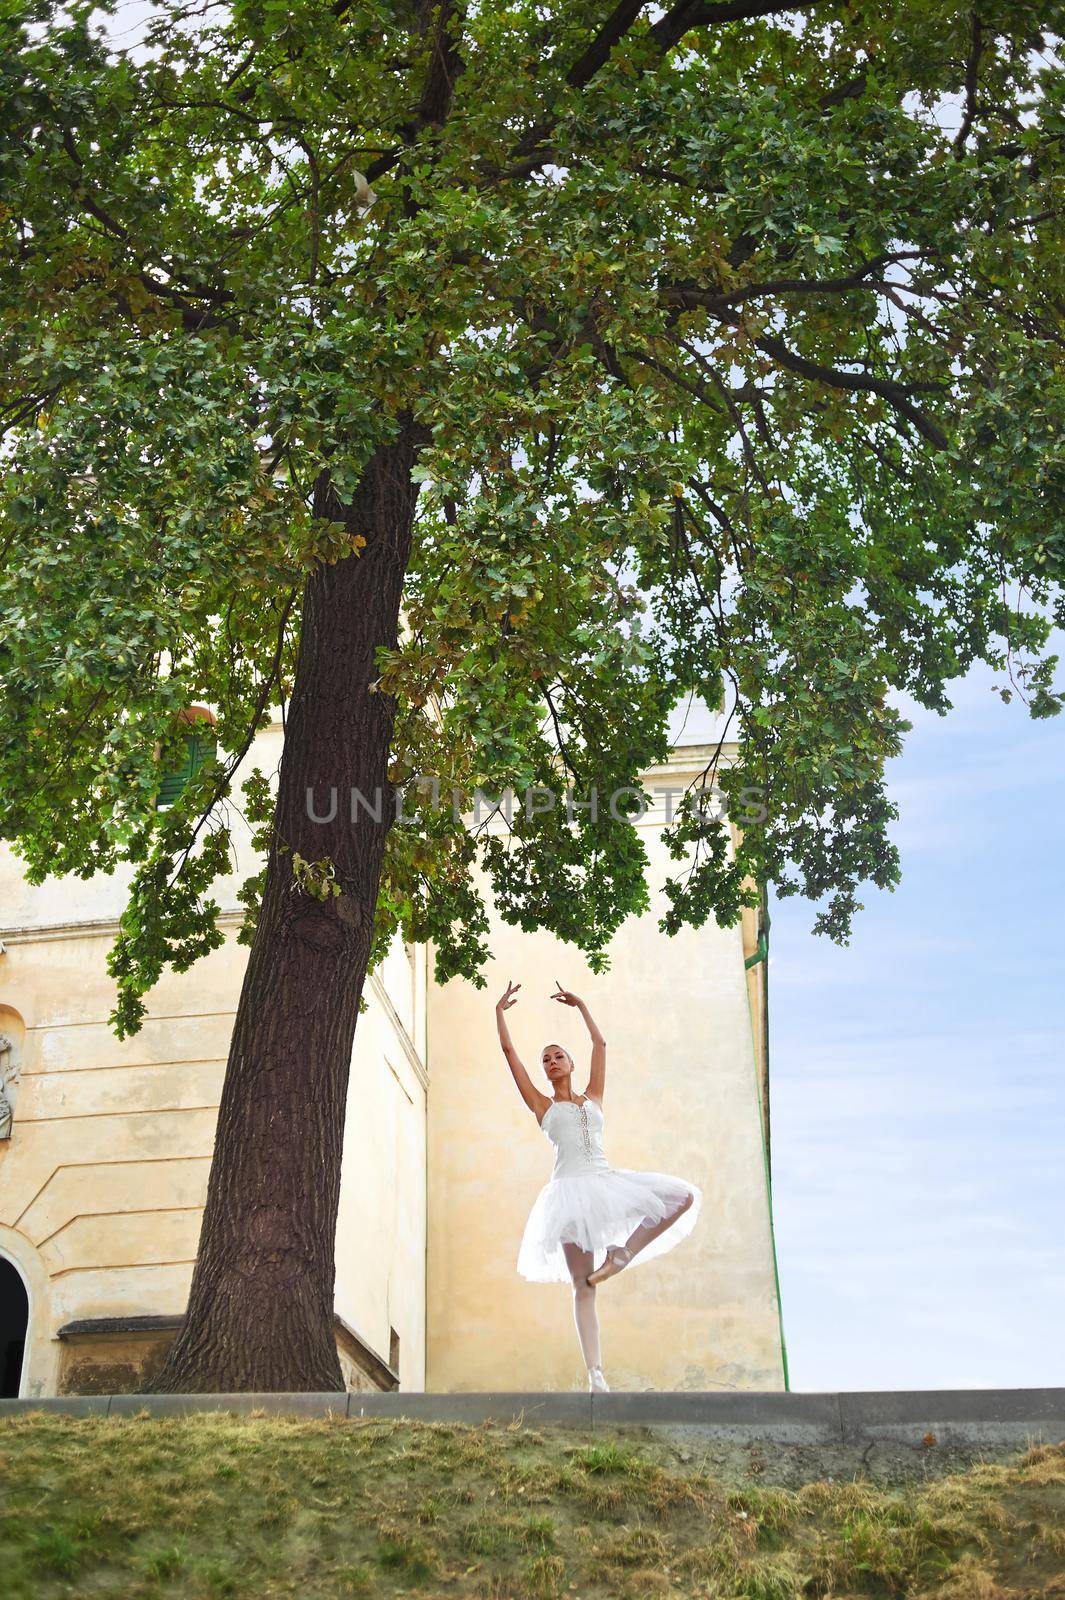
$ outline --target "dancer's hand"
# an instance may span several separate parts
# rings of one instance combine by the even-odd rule
[[[556,980],[557,992],[550,997],[570,1006],[579,1006],[581,1003],[578,996],[571,992],[564,990],[560,984]]]
[[[508,982],[506,991],[497,1003],[496,1010],[505,1010],[510,1008],[516,1001],[516,991],[521,987],[520,983],[516,985]]]

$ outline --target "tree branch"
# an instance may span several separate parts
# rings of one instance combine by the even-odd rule
[[[128,230],[106,211],[89,188],[82,159],[71,130],[65,127],[61,130],[63,146],[76,170],[76,175],[67,180],[73,194],[87,214],[91,215],[111,236],[125,244],[136,254],[135,242]],[[230,292],[213,286],[198,284],[188,279],[164,258],[155,256],[149,251],[143,251],[143,259],[151,261],[165,272],[176,282],[183,283],[190,292],[216,306],[231,302],[235,298]],[[164,293],[180,304],[182,299],[174,290],[166,290],[141,270],[142,281],[155,293]]]
[[[918,258],[924,253],[917,250],[882,254],[869,260],[849,276],[824,279],[773,279],[760,283],[750,284],[729,292],[716,292],[685,283],[665,285],[659,296],[661,304],[679,309],[703,308],[722,315],[731,307],[746,300],[767,295],[787,294],[810,295],[825,293],[841,293],[858,288],[876,286],[867,282],[869,274],[904,260]]]
[[[802,376],[843,391],[873,393],[886,400],[899,414],[907,419],[923,437],[936,448],[944,451],[950,448],[949,440],[942,430],[910,401],[909,394],[940,386],[925,384],[904,385],[866,373],[851,373],[823,366],[793,352],[778,339],[764,336],[752,342],[781,366]]]
[[[461,29],[451,27],[453,20],[463,15],[457,0],[442,0],[437,10],[432,32],[430,62],[417,114],[417,127],[443,126],[450,109],[455,84],[464,67],[458,39]]]
[[[809,0],[803,5],[789,5],[778,0],[732,0],[728,3],[709,3],[705,0],[680,0],[649,30],[649,37],[661,53],[665,53],[688,32],[697,27],[735,20],[750,20],[775,13],[811,10],[815,4],[823,4],[826,0]]]
[[[566,81],[571,87],[583,87],[605,63],[615,46],[626,33],[646,3],[646,0],[620,0],[619,4],[587,48],[570,69]]]
[[[957,134],[953,142],[953,147],[956,157],[960,159],[964,151],[964,147],[975,117],[977,108],[976,101],[979,64],[982,47],[982,27],[978,14],[974,11],[971,17],[971,44],[966,66],[965,82],[966,98],[964,114]]]
[[[731,0],[727,3],[706,4],[701,0],[684,0],[648,31],[646,38],[653,41],[658,54],[664,55],[690,27],[736,20],[747,20],[782,11],[805,11],[827,0],[808,0],[802,5],[782,5],[779,0]],[[614,47],[628,31],[647,1],[621,0],[590,44],[570,69],[565,80],[568,87],[583,88],[608,60]],[[543,119],[524,134],[513,152],[513,164],[505,169],[501,176],[510,179],[526,178],[552,158],[552,149],[542,148],[556,126],[554,119]]]

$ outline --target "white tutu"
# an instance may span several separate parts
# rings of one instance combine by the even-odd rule
[[[622,1245],[641,1222],[652,1225],[678,1213],[677,1220],[635,1255],[627,1271],[672,1249],[693,1231],[701,1208],[702,1194],[697,1186],[672,1174],[611,1168],[600,1144],[604,1114],[595,1101],[552,1103],[541,1124],[557,1150],[555,1170],[550,1181],[542,1188],[531,1209],[518,1252],[517,1271],[526,1279],[538,1282],[571,1282],[563,1245],[570,1241],[593,1254],[595,1267],[601,1264],[609,1245]],[[679,1210],[690,1199],[687,1210]]]

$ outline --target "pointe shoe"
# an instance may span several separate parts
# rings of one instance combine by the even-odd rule
[[[598,1269],[587,1276],[587,1283],[593,1287],[622,1270],[632,1258],[632,1251],[620,1246],[613,1246],[608,1248],[604,1262]]]
[[[606,1381],[602,1371],[601,1367],[593,1367],[588,1369],[589,1389],[592,1392],[609,1392],[609,1386]]]

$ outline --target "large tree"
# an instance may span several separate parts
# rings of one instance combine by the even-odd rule
[[[210,885],[230,865],[229,796],[235,769],[276,704],[287,714],[276,796],[261,772],[242,786],[265,867],[243,890],[250,955],[235,1023],[189,1311],[161,1381],[171,1390],[340,1387],[332,1326],[333,1254],[347,1070],[365,975],[396,934],[437,945],[437,976],[483,981],[487,919],[470,868],[483,863],[505,918],[570,940],[601,971],[611,935],[648,900],[633,797],[596,809],[518,805],[509,836],[471,828],[427,791],[396,825],[394,795],[419,772],[461,792],[545,789],[608,797],[666,754],[669,711],[692,693],[725,710],[739,760],[716,776],[734,811],[744,788],[765,811],[730,859],[723,812],[686,802],[668,832],[678,866],[662,928],[735,921],[753,886],[820,901],[816,930],[846,942],[863,881],[890,888],[900,875],[883,775],[905,732],[898,693],[945,712],[950,682],[982,659],[1041,717],[1059,711],[1049,628],[1062,619],[1061,81],[1051,55],[1065,9],[1033,0],[832,0],[783,8],[750,0],[592,6],[572,0],[164,1],[150,13],[107,0],[37,1],[3,22],[0,304],[6,449],[0,537],[0,834],[15,843],[31,880],[136,865],[110,968],[118,983],[117,1034],[137,1031],[150,985],[222,943]],[[168,809],[154,806],[160,771],[180,761],[184,706],[216,706],[218,748]],[[350,789],[386,803],[350,818]]]

